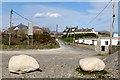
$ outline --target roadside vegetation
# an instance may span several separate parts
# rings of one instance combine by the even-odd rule
[[[93,72],[87,71],[83,71],[80,67],[79,65],[76,69],[75,69],[78,74],[84,74],[82,75],[91,74],[99,74],[104,75],[102,74],[107,74],[109,73],[105,70],[99,71],[91,71]]]
[[[12,33],[11,36],[11,44],[9,47],[9,35],[10,34],[2,33],[2,45],[1,46],[3,50],[6,49],[4,50],[8,49],[7,50],[11,49],[9,50],[14,49],[19,49],[17,50],[22,49],[45,49],[58,48],[59,46],[58,42],[55,40],[55,37],[51,37],[49,32],[45,31],[43,32],[38,34],[36,31],[33,35],[34,36],[29,36],[29,35],[22,33],[17,34],[19,33]]]
[[[82,38],[98,38],[98,35],[97,35],[93,33],[88,33],[84,34],[77,34],[73,35],[75,34],[67,35],[67,34],[62,36],[62,40],[66,42],[73,42],[74,38],[73,40],[74,37],[76,41],[77,39]]]
[[[98,36],[101,37],[109,37],[110,35],[110,33],[108,32],[98,32]]]
[[[99,54],[94,55],[96,56],[109,56],[111,54],[105,53],[101,53]]]
[[[112,52],[114,53],[120,50],[120,45],[116,46],[113,46]]]

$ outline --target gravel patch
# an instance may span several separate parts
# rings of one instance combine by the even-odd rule
[[[79,60],[86,57],[93,56],[99,53],[97,53],[93,51],[83,49],[72,47],[67,46],[62,43],[61,46],[62,47],[58,49],[46,50],[33,50],[17,51],[3,51],[2,54],[2,78],[119,78],[118,73],[118,53],[120,52],[117,52],[109,56],[103,56],[98,58],[102,58],[106,65],[106,66],[105,70],[110,74],[101,75],[97,75],[91,74],[93,75],[88,75],[78,74],[75,70],[79,65]],[[21,75],[10,73],[8,70],[8,64],[10,57],[14,56],[19,54],[27,54],[33,57],[37,60],[40,65],[40,70],[42,71],[37,71],[29,73],[23,74],[19,74]]]

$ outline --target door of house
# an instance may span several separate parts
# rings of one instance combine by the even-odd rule
[[[94,40],[92,40],[92,44],[94,45]]]
[[[105,51],[105,46],[101,46],[101,51]]]

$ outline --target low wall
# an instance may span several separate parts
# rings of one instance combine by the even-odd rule
[[[109,53],[109,46],[105,46],[105,51],[101,51],[102,47],[101,49],[101,46],[97,45],[95,47],[95,51],[101,54],[104,53]]]
[[[95,51],[99,52],[100,53],[109,53],[109,46],[105,46],[105,51],[101,51],[101,46],[97,46],[99,45],[95,46]],[[120,50],[120,46],[113,46],[112,49],[112,53],[114,53]]]
[[[111,47],[114,49],[112,49],[112,53],[114,53],[120,50],[120,45],[116,46]]]
[[[75,46],[77,46],[81,48],[90,50],[95,51],[99,53],[109,53],[109,47],[107,46],[105,47],[105,51],[101,51],[101,46],[96,45],[92,45],[80,44],[75,43]],[[120,51],[120,45],[118,46],[113,46],[112,54],[113,53],[114,53],[118,51],[119,49]],[[67,42],[63,42],[68,45],[73,45],[73,43]]]
[[[92,45],[80,44],[74,44],[77,46],[82,48],[91,50],[95,51],[95,47],[96,46]]]

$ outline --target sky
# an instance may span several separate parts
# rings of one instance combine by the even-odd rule
[[[0,1],[7,2],[107,2],[111,0],[2,0]],[[120,0],[115,0],[113,1],[118,2]]]
[[[53,0],[52,1],[54,2],[31,2],[32,0],[29,2],[9,2],[9,0],[6,0],[6,2],[2,2],[2,28],[6,29],[7,28],[9,27],[9,19],[10,9],[14,9],[12,10],[20,14],[30,20],[34,22],[33,26],[34,25],[37,25],[41,27],[47,27],[51,29],[53,31],[55,31],[57,25],[59,26],[59,30],[60,32],[64,30],[66,26],[79,26],[79,28],[95,28],[95,30],[100,31],[106,30],[108,31],[110,30],[111,16],[111,3],[92,23],[86,26],[86,24],[94,18],[108,3],[109,2],[80,2],[79,3],[80,0],[74,0],[77,1],[79,2],[76,2],[66,2],[68,1],[64,2],[56,2]],[[29,22],[23,19],[17,15],[13,12],[12,24],[15,25],[19,25],[17,24],[23,23],[24,25],[28,25]],[[115,13],[116,17],[115,18],[114,31],[118,31],[118,14],[117,16],[118,10],[118,4],[116,1],[115,6]],[[90,0],[93,1],[95,0]],[[105,0],[107,1],[109,0]],[[1,15],[0,17],[1,19]]]

